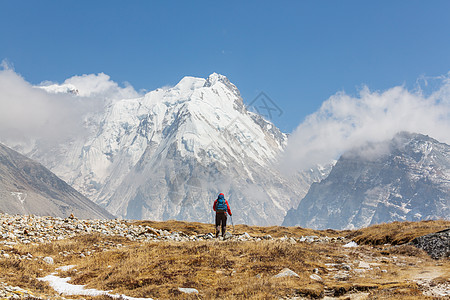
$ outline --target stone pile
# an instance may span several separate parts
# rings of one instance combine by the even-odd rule
[[[68,218],[48,217],[0,214],[0,243],[11,245],[18,243],[28,244],[29,243],[44,243],[73,237],[79,235],[96,233],[108,236],[117,236],[126,238],[132,241],[169,241],[182,242],[211,240],[216,239],[212,233],[197,235],[188,235],[182,232],[162,230],[153,228],[149,226],[137,225],[128,220],[80,220],[72,216]],[[282,242],[297,243],[344,243],[349,241],[342,237],[335,238],[312,236],[302,236],[300,237],[284,237],[277,239]],[[249,241],[276,240],[269,235],[261,237],[253,237],[246,233],[235,235],[227,232],[224,238],[220,237],[219,240]]]
[[[449,229],[419,237],[414,239],[411,243],[415,246],[426,251],[431,257],[435,259],[439,259],[443,258],[450,257],[450,227]]]

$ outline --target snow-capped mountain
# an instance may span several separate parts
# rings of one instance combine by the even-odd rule
[[[283,225],[292,226],[296,225],[320,229],[328,228],[341,229],[357,228],[379,223],[406,220],[411,221],[443,218],[450,219],[450,146],[439,142],[427,136],[402,132],[396,135],[391,141],[369,144],[364,147],[345,153],[338,161],[327,178],[318,183],[314,183],[305,197],[300,203],[297,209],[290,210],[285,219]]]
[[[256,114],[247,110],[237,88],[225,76],[214,73],[207,78],[184,77],[175,87],[157,89],[141,97],[112,101],[103,115],[90,116],[90,130],[92,134],[87,140],[73,140],[52,153],[43,153],[36,149],[31,154],[47,165],[75,188],[113,214],[124,218],[164,220],[171,219],[191,220],[208,222],[212,220],[212,204],[218,193],[223,192],[229,200],[235,222],[260,225],[281,224],[288,209],[296,206],[304,195],[306,188],[317,176],[322,177],[324,172],[313,172],[288,178],[279,173],[272,165],[286,145],[287,136],[272,124]],[[52,86],[48,92],[77,90],[76,85],[67,87]]]
[[[60,217],[67,218],[73,213],[76,217],[91,219],[109,219],[114,217],[105,210],[94,203],[75,190],[39,163],[33,161],[13,150],[1,144],[0,145],[0,212],[12,214],[31,214]]]

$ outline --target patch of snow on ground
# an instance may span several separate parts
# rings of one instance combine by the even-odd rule
[[[56,268],[56,270],[64,272],[68,271],[74,268],[76,266],[74,265],[67,265],[69,266],[64,266]]]
[[[111,294],[107,291],[102,291],[95,289],[85,289],[84,285],[74,285],[67,282],[72,278],[69,277],[63,278],[53,275],[57,273],[52,274],[38,279],[42,281],[48,282],[51,287],[56,291],[61,294],[66,295],[74,295],[95,296],[99,296],[104,295],[109,296],[116,299],[139,300],[150,300],[153,298],[138,298],[130,297],[123,295]]]
[[[358,244],[356,242],[352,241],[342,246],[343,247],[349,248],[354,247],[358,247]]]

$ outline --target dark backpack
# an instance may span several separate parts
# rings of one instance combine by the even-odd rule
[[[217,200],[216,209],[216,211],[221,212],[227,211],[227,206],[225,202],[225,198],[221,195],[220,195]]]

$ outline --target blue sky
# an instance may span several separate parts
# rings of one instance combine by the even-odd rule
[[[119,83],[128,82],[137,90],[152,90],[162,86],[175,84],[185,75],[205,77],[214,72],[226,75],[240,90],[245,102],[250,103],[263,90],[284,112],[272,120],[285,132],[292,132],[307,116],[317,111],[323,102],[341,90],[351,95],[358,94],[363,85],[367,85],[371,90],[382,91],[400,85],[413,89],[417,79],[422,76],[444,76],[450,69],[450,1],[216,1],[4,1],[0,1],[0,61],[6,59],[23,78],[34,85],[47,80],[61,83],[70,76],[103,72]]]

